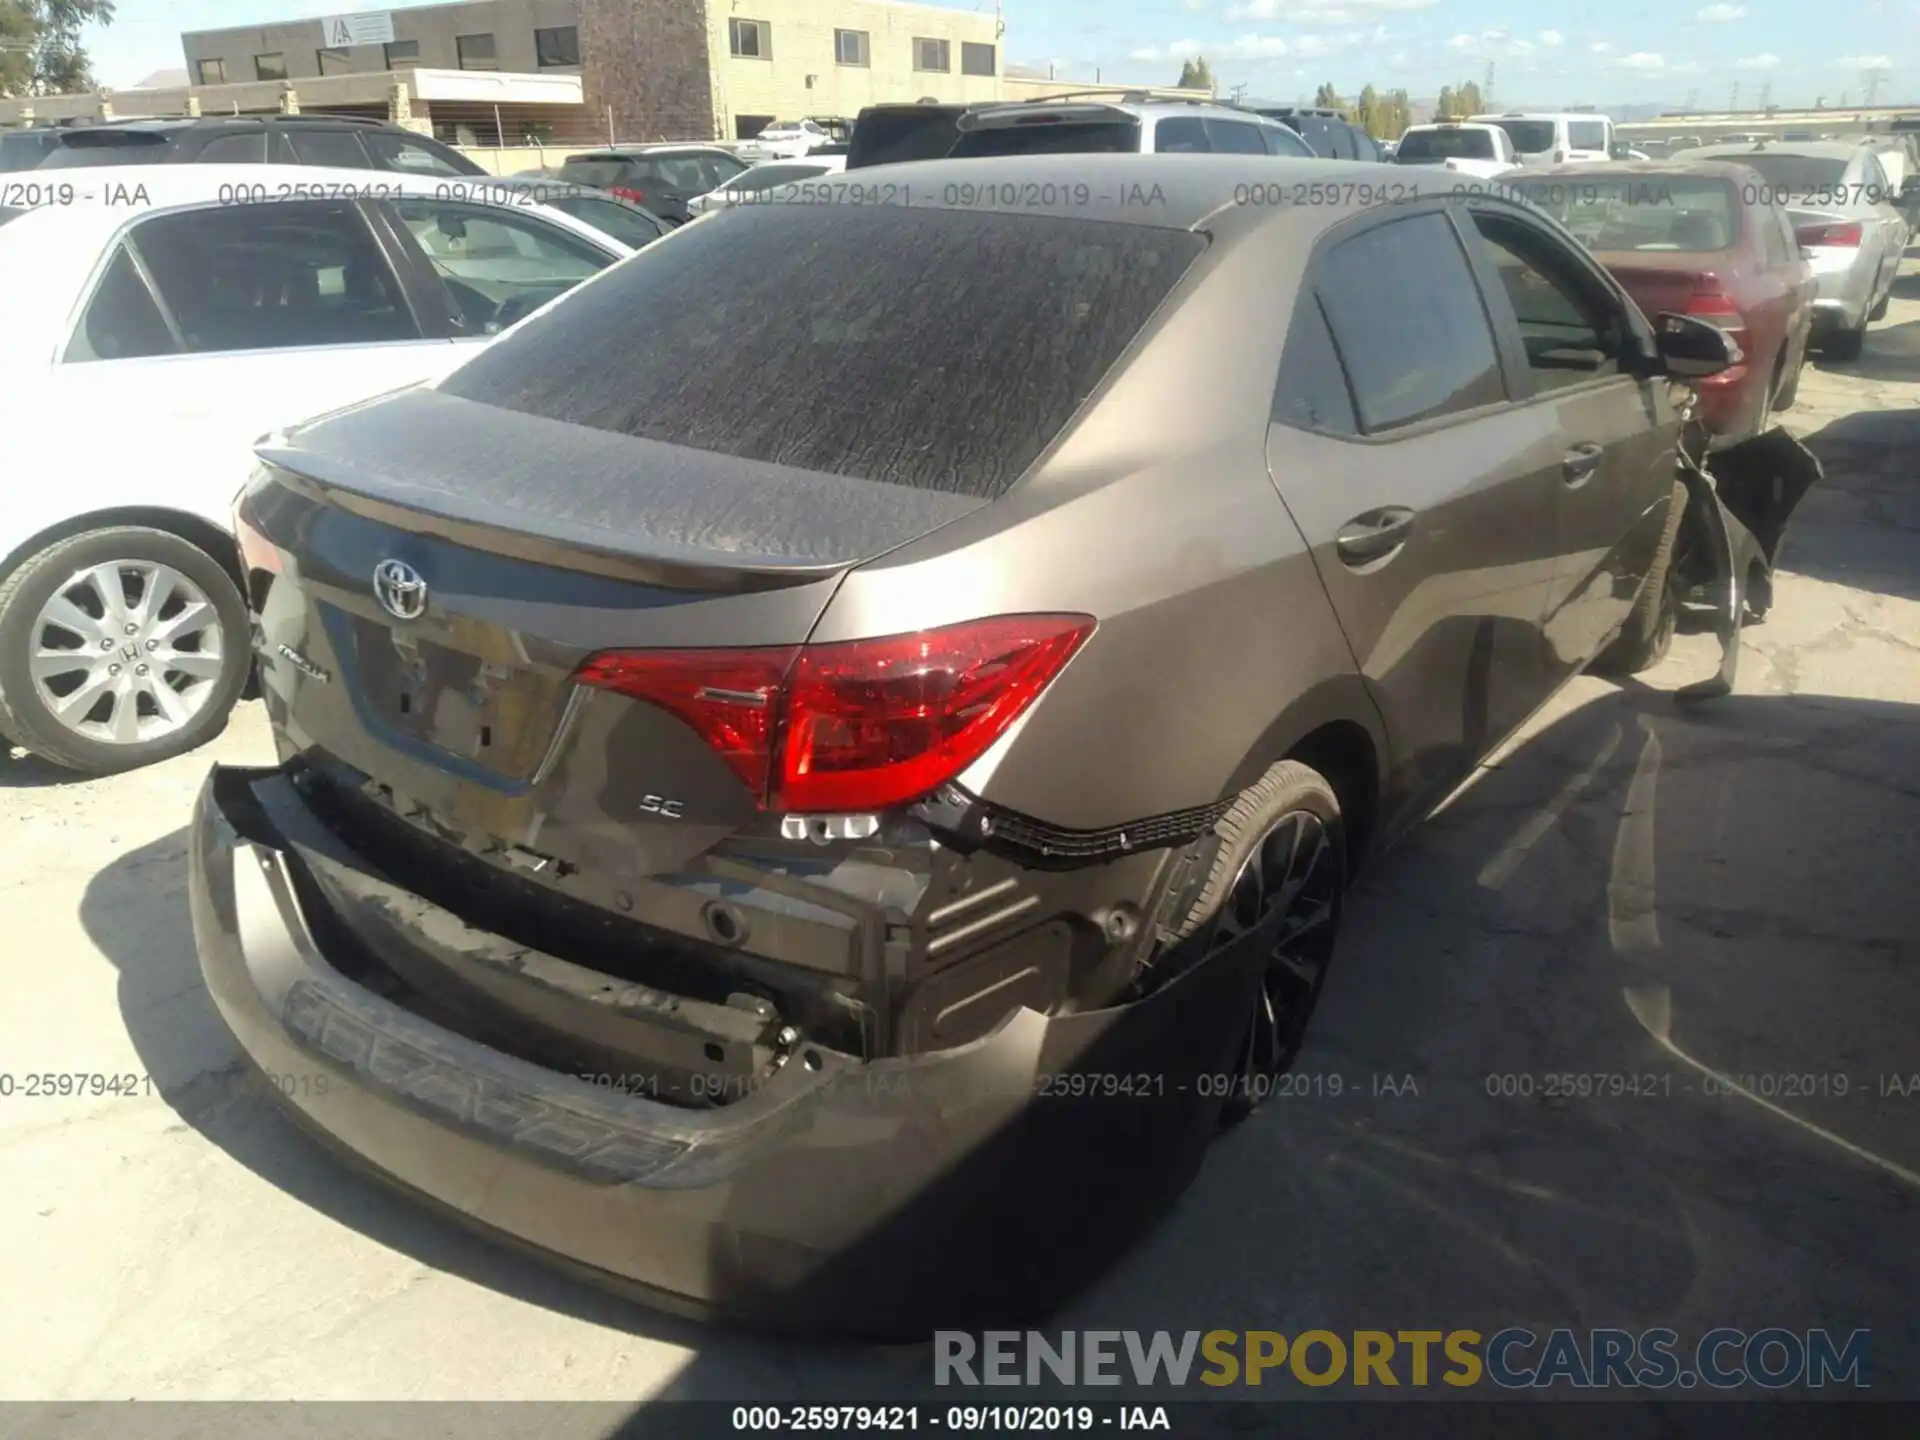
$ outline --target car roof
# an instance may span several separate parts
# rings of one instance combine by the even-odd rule
[[[682,143],[664,142],[611,146],[577,153],[568,157],[563,165],[574,160],[620,159],[644,156],[652,157],[685,153],[707,153],[732,154],[725,147],[711,143],[691,142]]]
[[[1720,144],[1691,147],[1679,153],[1687,156],[1723,158],[1731,155],[1784,154],[1813,158],[1851,159],[1867,147],[1856,143],[1828,141],[1824,142],[1777,142]]]
[[[258,115],[235,115],[152,117],[107,121],[84,126],[61,127],[61,133],[97,134],[118,132],[165,133],[226,128],[242,128],[267,125],[313,128],[340,126],[359,128],[395,128],[390,121],[368,117],[325,114],[262,114]]]
[[[1003,157],[943,158],[890,164],[886,168],[887,189],[912,209],[991,211],[1188,230],[1219,222],[1230,212],[1281,218],[1316,231],[1350,216],[1379,209],[1380,167],[1376,162],[1229,154],[1041,154]],[[1458,193],[1457,173],[1437,171],[1396,177],[1392,188],[1396,201],[1452,196]],[[1284,196],[1296,182],[1327,182],[1330,200],[1322,204],[1248,203],[1249,191]],[[825,175],[811,185],[857,191],[873,182],[864,170]],[[1058,203],[1021,204],[1036,195],[1059,194]]]
[[[977,122],[998,124],[1002,119],[1035,114],[1058,114],[1092,122],[1102,117],[1100,112],[1121,113],[1141,120],[1179,114],[1288,128],[1269,118],[1239,106],[1189,100],[1148,98],[1109,101],[1095,100],[1043,100],[999,103],[977,107],[966,118]]]
[[[1426,130],[1469,128],[1479,130],[1498,129],[1489,121],[1447,119],[1431,121],[1407,126],[1403,134],[1413,131]]]
[[[1507,119],[1543,120],[1611,120],[1606,114],[1596,111],[1567,111],[1559,112],[1537,111],[1516,111],[1512,112],[1483,112],[1467,118],[1475,122],[1491,123]]]
[[[1695,176],[1721,179],[1738,184],[1749,178],[1741,173],[1744,167],[1732,160],[1692,160],[1650,159],[1643,161],[1612,161],[1582,164],[1566,164],[1535,169],[1513,178],[1513,183],[1522,184],[1538,176],[1587,177],[1598,175],[1663,176]]]

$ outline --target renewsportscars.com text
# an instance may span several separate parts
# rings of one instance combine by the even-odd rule
[[[1067,1331],[1049,1335],[1031,1331],[935,1332],[935,1385],[943,1386],[1085,1385],[1326,1386],[1555,1388],[1731,1389],[1750,1384],[1768,1389],[1837,1387],[1868,1388],[1869,1331],[1713,1329],[1688,1345],[1673,1329],[1572,1331],[1510,1327],[1487,1334],[1476,1330],[1307,1330],[1291,1336],[1273,1331]]]

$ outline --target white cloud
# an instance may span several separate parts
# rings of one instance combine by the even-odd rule
[[[1184,9],[1194,12],[1200,12],[1211,8],[1212,0],[1183,0]]]
[[[1724,3],[1717,3],[1701,9],[1696,13],[1696,20],[1705,23],[1728,23],[1745,18],[1748,12],[1744,6]]]
[[[1538,40],[1541,45],[1547,47],[1557,47],[1563,44],[1564,38],[1562,34],[1555,30],[1546,30],[1539,33]]]
[[[1228,21],[1255,19],[1264,20],[1283,20],[1289,24],[1305,28],[1350,25],[1364,22],[1381,14],[1416,11],[1438,4],[1440,0],[1242,0],[1225,11]]]
[[[1763,70],[1775,68],[1780,64],[1780,56],[1769,53],[1736,59],[1735,68],[1745,70]]]
[[[1129,58],[1138,61],[1167,60],[1188,60],[1196,57],[1209,48],[1198,40],[1181,39],[1162,46],[1151,46],[1139,48],[1129,52]]]
[[[1859,55],[1839,58],[1834,62],[1837,67],[1862,71],[1873,71],[1890,70],[1894,67],[1891,58],[1883,55]]]
[[[1589,49],[1592,54],[1607,54],[1613,50],[1612,43],[1604,41],[1595,41],[1590,44]]]
[[[1467,33],[1456,34],[1445,42],[1447,47],[1457,52],[1481,59],[1510,58],[1529,54],[1534,48],[1533,43],[1511,36],[1504,28],[1494,27],[1482,31],[1477,34]]]
[[[1278,58],[1293,54],[1308,55],[1314,53],[1305,48],[1307,41],[1303,40],[1291,48],[1282,37],[1248,34],[1233,39],[1224,46],[1213,49],[1211,53],[1225,59],[1263,59]]]
[[[1663,71],[1668,67],[1662,54],[1650,52],[1635,52],[1619,58],[1615,63],[1623,68],[1650,73]]]

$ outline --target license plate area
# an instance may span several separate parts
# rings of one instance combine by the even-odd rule
[[[503,698],[532,679],[523,672],[419,637],[391,631],[370,620],[355,617],[354,633],[363,700],[379,725],[464,758],[494,763],[504,760],[509,747],[500,725]]]

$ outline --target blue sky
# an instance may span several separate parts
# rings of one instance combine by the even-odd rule
[[[1188,54],[1205,54],[1222,86],[1245,84],[1252,95],[1289,100],[1329,80],[1346,94],[1369,82],[1429,99],[1442,84],[1477,79],[1494,63],[1496,100],[1541,105],[1661,103],[1723,106],[1739,84],[1742,104],[1758,101],[1764,85],[1775,104],[1863,102],[1869,74],[1881,74],[1881,102],[1920,102],[1920,0],[1702,0],[1528,3],[1512,0],[1160,0],[1116,5],[1110,0],[1004,0],[1007,61],[1054,67],[1065,78],[1171,84]],[[179,32],[343,12],[343,0],[120,0],[117,23],[87,37],[97,73],[108,86],[130,86],[154,71],[182,66]],[[994,0],[962,0],[955,8],[990,9]]]

